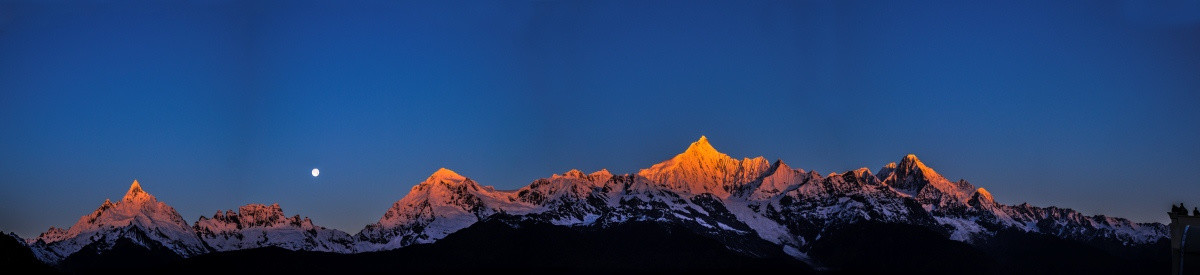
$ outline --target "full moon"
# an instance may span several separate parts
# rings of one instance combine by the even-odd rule
[[[313,177],[317,177],[318,176],[320,172],[319,169],[313,168],[315,169],[312,169],[311,173]]]

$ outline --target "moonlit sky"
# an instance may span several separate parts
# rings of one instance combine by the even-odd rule
[[[573,169],[631,173],[673,156],[704,134],[718,150],[737,158],[762,156],[823,174],[865,167],[877,169],[912,152],[949,179],[964,178],[991,191],[1000,203],[1066,207],[1145,222],[1165,222],[1169,203],[1200,203],[1200,1],[976,1],[915,2],[791,1],[658,2],[509,1],[450,3],[379,1],[80,1],[0,0],[0,229],[31,238],[51,226],[67,227],[108,199],[119,199],[135,178],[149,192],[177,209],[188,222],[249,203],[280,203],[286,214],[312,217],[316,224],[356,233],[441,166],[500,189],[516,189],[536,179]]]

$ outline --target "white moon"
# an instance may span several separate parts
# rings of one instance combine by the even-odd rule
[[[313,168],[315,169],[312,169],[311,173],[313,177],[317,177],[318,176],[320,172],[319,169]]]

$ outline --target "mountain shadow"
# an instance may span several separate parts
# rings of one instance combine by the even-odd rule
[[[1093,274],[1167,274],[1170,270],[1169,244],[1165,240],[1154,243],[1139,245],[1124,245],[1103,240],[1087,242],[1063,239],[1052,235],[1020,231],[1014,229],[998,231],[994,236],[982,237],[969,244],[948,239],[945,233],[920,226],[866,222],[831,230],[814,243],[810,255],[832,274]]]
[[[433,244],[421,244],[390,251],[355,254],[342,254],[292,251],[276,248],[266,248],[207,254],[184,260],[172,270],[202,273],[234,270],[240,273],[266,273],[387,272],[456,273],[475,271],[512,271],[524,273],[608,273],[624,271],[647,272],[722,272],[785,271],[789,273],[813,273],[810,267],[781,253],[760,259],[733,252],[717,241],[681,227],[645,222],[626,223],[605,228],[567,227],[532,221],[503,221],[499,219],[488,219],[456,232]]]
[[[24,241],[11,235],[0,233],[0,266],[4,272],[22,271],[19,273],[40,274],[50,274],[57,273],[57,270],[37,259],[33,252],[24,244]]]

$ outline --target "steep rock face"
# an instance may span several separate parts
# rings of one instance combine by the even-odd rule
[[[873,221],[891,223],[932,224],[932,219],[915,201],[882,185],[873,177],[866,176],[862,173],[857,174],[852,171],[841,174],[832,174],[824,178],[812,173],[807,181],[799,183],[796,188],[777,197],[762,202],[759,211],[765,215],[787,226],[792,234],[811,240],[818,237],[825,229],[865,221]]]
[[[898,165],[889,164],[882,169],[879,177],[882,182],[897,191],[915,198],[920,203],[931,209],[961,207],[965,205],[971,194],[975,191],[973,186],[965,181],[951,182],[918,159],[915,155],[909,154],[902,159]]]
[[[1087,241],[1094,240],[1109,240],[1124,244],[1137,244],[1153,242],[1165,237],[1168,232],[1167,226],[1159,223],[1135,223],[1123,218],[1109,217],[1102,215],[1087,216],[1072,209],[1053,207],[1037,207],[1025,203],[1015,206],[1000,205],[1000,209],[1006,215],[1010,217],[1006,224],[1011,224],[1028,232],[1037,232],[1059,236],[1067,239]]]
[[[358,240],[357,249],[367,251],[392,249],[416,243],[427,243],[441,238],[448,234],[466,227],[482,219],[497,213],[510,213],[525,214],[533,209],[532,205],[518,201],[514,192],[497,191],[490,186],[481,186],[471,179],[462,176],[448,169],[442,168],[435,172],[423,182],[413,187],[408,194],[392,206],[377,223],[369,225],[354,237]]]
[[[645,178],[655,185],[678,193],[695,195],[709,193],[721,198],[725,198],[746,183],[753,181],[761,176],[769,167],[767,161],[761,157],[750,159],[737,160],[717,151],[712,147],[707,138],[702,136],[699,140],[691,144],[687,150],[671,159],[639,171],[637,175]]]
[[[436,172],[393,206],[378,223],[369,226],[357,235],[362,251],[394,248],[420,242],[431,242],[480,220],[498,214],[507,219],[530,219],[565,226],[609,227],[630,222],[654,222],[678,225],[719,240],[733,250],[749,254],[766,255],[763,250],[781,246],[789,254],[804,260],[810,243],[831,230],[862,222],[903,224],[927,227],[949,235],[950,239],[969,242],[1007,227],[1077,239],[1094,236],[1136,244],[1156,241],[1166,235],[1162,224],[1136,224],[1123,219],[1098,216],[1088,217],[1068,209],[1007,206],[996,202],[991,193],[964,180],[951,182],[912,155],[885,166],[876,175],[866,168],[826,175],[790,167],[781,161],[768,164],[761,158],[736,160],[715,150],[706,137],[701,137],[681,154],[633,174],[613,175],[605,170],[588,175],[576,170],[538,180],[514,192],[496,191],[445,169]]]
[[[226,251],[274,246],[294,250],[352,253],[354,239],[348,234],[338,230],[315,226],[309,218],[302,218],[298,215],[291,217],[285,216],[279,205],[248,204],[236,210],[218,211],[210,218],[202,216],[193,227],[205,244],[217,251]]]
[[[121,201],[114,203],[107,200],[96,210],[90,214],[82,216],[74,225],[65,230],[52,228],[35,239],[35,252],[43,261],[54,263],[78,251],[83,247],[96,242],[101,242],[111,246],[113,242],[123,237],[130,239],[144,246],[155,244],[160,245],[184,257],[192,256],[208,252],[208,250],[175,209],[157,199],[142,189],[139,183],[135,180]]]
[[[546,179],[539,179],[516,191],[516,197],[518,201],[532,206],[536,206],[531,215],[537,215],[538,219],[561,225],[569,225],[590,224],[596,221],[600,215],[609,210],[608,199],[611,186],[606,185],[614,176],[606,170],[602,170],[589,174],[585,174],[577,170],[571,170],[561,175],[556,174]]]
[[[430,243],[485,219],[494,219],[510,224],[533,222],[593,230],[615,228],[632,223],[661,223],[712,238],[730,249],[748,255],[777,255],[780,250],[804,261],[822,239],[861,223],[927,228],[950,239],[969,243],[1003,232],[1017,231],[1042,233],[1066,239],[1137,244],[1153,243],[1166,237],[1166,226],[1155,223],[1134,223],[1118,217],[1088,216],[1067,208],[1003,205],[989,191],[962,180],[951,182],[911,154],[885,166],[876,174],[866,168],[824,175],[791,167],[779,160],[769,164],[761,157],[736,160],[715,150],[703,136],[681,154],[633,174],[614,175],[605,169],[587,175],[577,169],[535,181],[515,191],[499,191],[444,168],[439,169],[393,204],[376,223],[369,225],[352,237],[340,231],[317,227],[307,218],[285,216],[278,205],[247,204],[236,211],[219,211],[211,218],[204,217],[189,227],[175,211],[143,191],[136,182],[120,203],[107,202],[69,229],[50,228],[30,245],[43,261],[54,262],[86,246],[104,249],[120,238],[146,247],[165,247],[185,257],[212,250],[223,251],[270,246],[289,249],[348,253],[387,250],[419,243]]]

